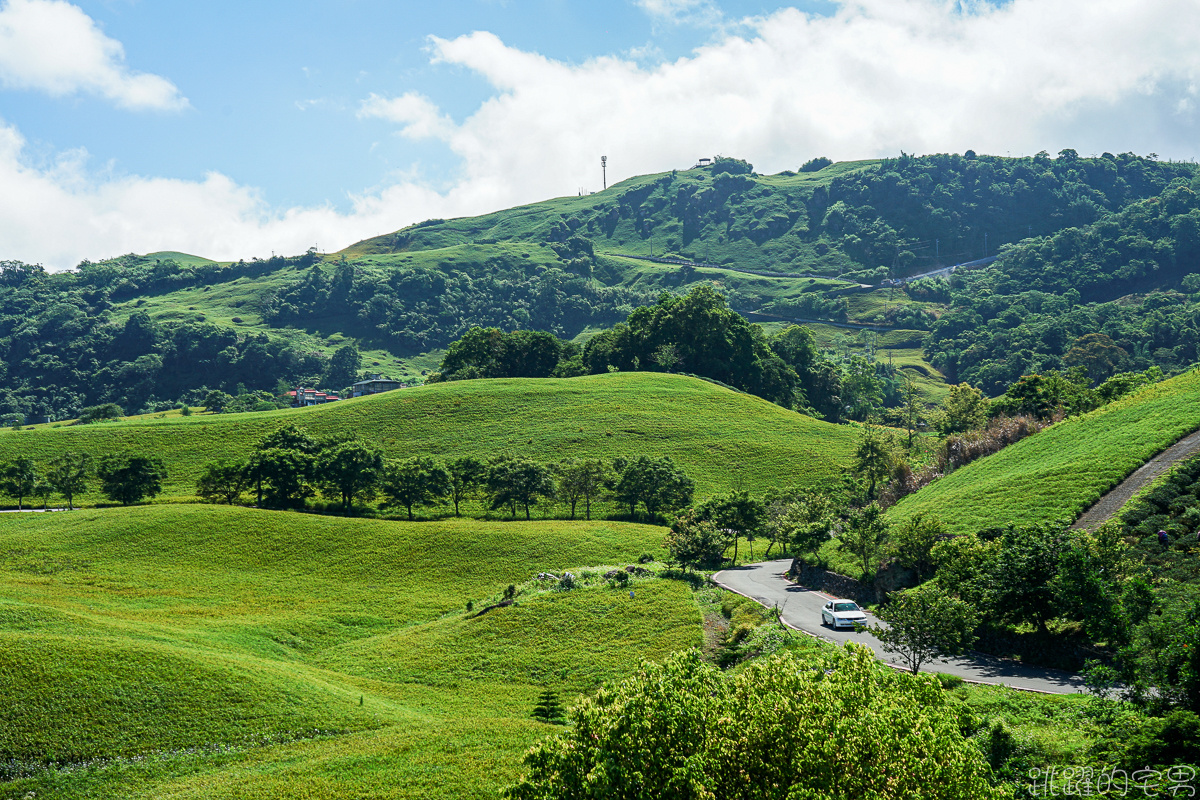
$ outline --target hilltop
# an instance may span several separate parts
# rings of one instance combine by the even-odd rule
[[[169,473],[166,496],[190,497],[204,463],[224,457],[246,457],[257,440],[289,422],[305,428],[315,437],[354,433],[392,457],[517,454],[549,462],[569,457],[670,456],[696,481],[698,497],[740,487],[757,493],[775,485],[831,486],[849,461],[857,436],[856,428],[825,423],[786,410],[767,401],[694,378],[658,373],[614,373],[567,379],[496,379],[434,384],[308,408],[244,414],[199,414],[60,427],[42,425],[28,431],[0,430],[0,461],[23,454],[43,461],[64,450],[102,454],[126,449],[161,455]]]

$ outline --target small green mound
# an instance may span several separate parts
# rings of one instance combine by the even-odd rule
[[[0,633],[0,764],[15,772],[52,762],[67,764],[186,748],[212,749],[308,738],[320,732],[337,732],[368,727],[371,719],[343,698],[266,667],[232,663],[167,646],[110,639]]]
[[[390,682],[412,682],[453,687],[470,680],[548,686],[567,691],[585,691],[628,672],[632,652],[640,658],[659,659],[677,650],[701,645],[700,616],[688,586],[683,582],[657,579],[633,584],[633,598],[627,588],[594,588],[547,592],[483,614],[451,617],[383,636],[354,642],[328,652],[325,666]]]

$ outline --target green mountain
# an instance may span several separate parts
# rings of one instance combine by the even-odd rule
[[[1065,150],[1057,158],[939,155],[834,164],[816,171],[759,176],[746,161],[719,159],[710,167],[632,178],[594,195],[552,200],[472,218],[429,221],[354,245],[340,253],[224,263],[168,252],[82,263],[75,272],[55,274],[18,262],[0,262],[0,419],[74,418],[84,407],[114,401],[127,412],[164,410],[183,398],[199,403],[208,388],[238,394],[304,383],[342,389],[347,375],[330,363],[334,350],[352,343],[364,353],[360,368],[414,381],[438,367],[441,351],[475,325],[539,330],[581,340],[624,319],[634,307],[702,283],[715,284],[733,308],[775,328],[798,319],[913,331],[894,355],[923,379],[928,398],[936,398],[943,373],[952,380],[977,380],[997,394],[1023,370],[1053,366],[1098,317],[1073,323],[1046,354],[1029,345],[1002,370],[972,371],[973,360],[994,361],[1009,345],[991,329],[1014,327],[1028,316],[1110,297],[1117,291],[1142,293],[1178,288],[1188,265],[1156,270],[1160,234],[1131,246],[1102,246],[1102,259],[1070,249],[1066,232],[1082,225],[1124,243],[1121,221],[1169,189],[1195,180],[1196,165],[1158,162],[1128,154],[1085,159]],[[1076,298],[1063,285],[1027,281],[1004,248],[1041,248],[1044,272],[1083,260],[1118,279]],[[983,297],[961,272],[948,285],[923,281],[907,289],[861,287],[999,253],[1007,277]],[[845,329],[817,327],[818,340],[833,353],[860,352],[883,358],[889,348]],[[1172,340],[1130,357],[1171,367],[1188,361]],[[940,321],[946,322],[918,352],[911,342]],[[1139,326],[1155,308],[1129,311]]]

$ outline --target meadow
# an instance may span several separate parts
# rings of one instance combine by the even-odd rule
[[[951,533],[962,533],[1011,524],[1020,525],[1056,520],[1071,521],[1150,458],[1200,426],[1200,371],[1193,370],[1161,383],[1155,384],[1089,413],[1065,420],[994,454],[963,467],[898,502],[887,514],[893,524],[918,513],[937,514]]]
[[[850,459],[858,429],[820,422],[750,395],[738,393],[695,378],[657,373],[613,373],[567,379],[495,379],[434,384],[309,408],[239,414],[149,417],[110,423],[0,431],[0,460],[22,455],[43,461],[62,451],[85,451],[95,456],[126,449],[161,455],[169,473],[163,499],[190,498],[204,463],[224,457],[245,457],[259,439],[278,427],[292,422],[316,437],[353,434],[382,449],[387,457],[426,455],[443,458],[513,454],[549,462],[571,457],[670,456],[695,480],[697,498],[741,487],[757,494],[774,485],[832,486]],[[102,499],[94,490],[83,502]]]
[[[632,578],[633,596],[600,580],[565,593],[533,580],[537,573],[629,564],[645,551],[657,552],[663,529],[626,523],[448,521],[417,523],[343,519],[227,507],[174,505],[5,516],[0,521],[0,769],[2,792],[57,797],[491,797],[517,774],[521,750],[553,729],[528,716],[543,686],[560,691],[565,702],[647,659],[702,643],[701,614],[688,584],[647,575]],[[517,604],[476,615],[511,583],[518,587]]]

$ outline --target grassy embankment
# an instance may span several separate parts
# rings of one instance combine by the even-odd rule
[[[737,393],[698,379],[657,373],[617,373],[570,379],[482,380],[436,384],[304,409],[225,415],[173,416],[88,425],[0,431],[0,460],[24,454],[42,462],[67,449],[96,455],[128,449],[161,455],[169,473],[164,498],[188,498],[204,464],[222,457],[246,457],[257,440],[283,424],[294,423],[314,435],[357,434],[395,458],[419,454],[447,458],[470,454],[486,458],[507,452],[550,462],[568,457],[671,456],[696,481],[698,498],[739,487],[758,493],[773,485],[797,484],[819,486],[833,483],[850,459],[858,430],[813,420],[750,395]],[[95,490],[83,499],[85,503],[102,499]]]
[[[950,533],[963,533],[1011,523],[1019,525],[1051,520],[1072,520],[1146,461],[1200,426],[1200,371],[1192,371],[1142,390],[1091,413],[1071,418],[948,475],[898,503],[887,515],[895,523],[919,512],[935,514],[945,522]]]
[[[491,523],[448,521],[416,524],[332,518],[211,506],[155,506],[0,518],[0,768],[14,783],[0,783],[0,795],[75,797],[490,797],[517,772],[521,750],[553,729],[528,719],[537,694],[546,685],[563,693],[564,702],[637,664],[701,642],[700,612],[686,583],[653,578],[635,579],[636,596],[604,586],[518,596],[518,605],[470,618],[464,603],[493,603],[507,583],[523,584],[540,571],[629,562],[660,544],[663,529],[623,523]],[[48,761],[61,765],[54,773],[38,771]]]

